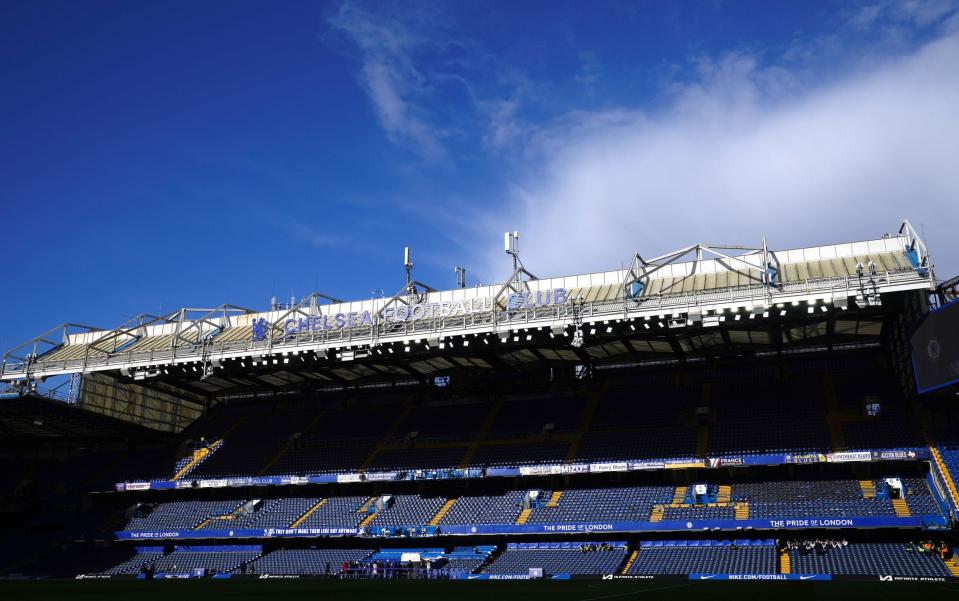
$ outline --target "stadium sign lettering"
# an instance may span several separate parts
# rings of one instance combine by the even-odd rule
[[[388,306],[382,310],[381,320],[387,323],[410,322],[426,319],[460,316],[475,312],[492,311],[495,305],[494,297],[407,305]],[[282,323],[282,330],[288,335],[322,331],[348,329],[360,327],[371,327],[376,319],[370,311],[361,311],[291,318]],[[506,299],[505,306],[507,311],[566,304],[568,293],[564,287],[555,289],[532,292],[517,292],[509,294]],[[261,317],[252,321],[253,340],[262,340],[268,337],[270,329],[269,321]]]

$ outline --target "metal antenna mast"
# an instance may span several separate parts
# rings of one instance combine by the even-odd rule
[[[409,247],[404,247],[404,257],[405,279],[405,287],[409,295],[415,295],[415,289],[412,283],[412,269],[413,265],[411,261]]]
[[[494,297],[501,306],[505,306],[504,295],[508,291],[512,293],[525,293],[529,291],[528,281],[539,279],[534,275],[526,270],[519,256],[518,242],[519,238],[519,231],[505,232],[504,237],[504,251],[511,256],[513,265],[513,271],[506,283],[502,286]]]
[[[519,247],[518,249],[519,234],[518,230],[513,232],[505,232],[504,237],[504,249],[507,254],[511,255],[513,263],[514,274],[522,264],[519,258]]]

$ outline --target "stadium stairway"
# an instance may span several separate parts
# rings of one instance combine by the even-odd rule
[[[717,491],[717,496],[716,503],[724,505],[730,503],[731,493],[731,485],[719,485]]]
[[[449,511],[453,506],[457,500],[457,498],[452,498],[447,500],[444,504],[431,519],[428,525],[433,526],[438,526],[443,518]]]
[[[369,513],[362,519],[358,525],[359,528],[364,528],[370,524],[377,516],[378,512],[374,510],[374,512]]]
[[[789,554],[784,550],[780,552],[779,563],[779,574],[791,574],[791,562]]]
[[[944,561],[947,569],[953,577],[959,577],[959,564],[955,556],[954,556]]]
[[[911,517],[911,512],[905,499],[892,499],[891,501],[892,505],[897,517]]]
[[[200,449],[194,450],[191,459],[178,470],[171,479],[174,481],[178,480],[188,474],[222,446],[224,439],[218,439],[209,445]]]
[[[469,466],[473,459],[481,442],[486,436],[504,405],[504,398],[498,397],[490,409],[474,439],[468,447],[464,456],[459,465],[459,469],[465,469]]]
[[[859,484],[862,491],[863,497],[865,499],[871,499],[875,498],[876,494],[875,483],[871,480],[859,480]]]
[[[709,432],[709,428],[708,424],[702,424],[698,426],[695,453],[695,457],[706,457],[708,453]],[[712,383],[703,383],[701,393],[701,405],[708,408],[710,405],[712,397]]]
[[[671,503],[672,506],[675,507],[682,505],[684,503],[686,495],[688,488],[687,486],[677,486],[674,491],[674,494]]]
[[[554,490],[551,495],[548,501],[546,502],[545,507],[549,508],[553,508],[558,506],[561,497],[563,493],[563,490]]]
[[[638,549],[634,549],[628,557],[619,573],[624,575],[628,574],[629,570],[635,561],[638,555],[639,551]]]
[[[487,567],[494,563],[497,558],[505,551],[505,545],[498,545],[489,552],[481,564],[472,570],[472,573],[483,573]]]
[[[248,419],[248,415],[240,415],[228,429],[224,433],[222,437],[225,440],[229,438],[233,433],[235,431]]]
[[[384,449],[388,441],[392,439],[415,407],[415,403],[408,403],[399,416],[380,440],[360,467],[358,471],[363,472],[371,466],[379,453]]]
[[[938,471],[941,476],[950,497],[950,500],[954,508],[959,508],[959,491],[937,447],[930,442],[927,436],[927,442],[933,462]]]
[[[824,393],[827,403],[827,409],[826,420],[829,433],[831,446],[834,451],[845,451],[847,448],[843,426],[843,422],[849,417],[851,417],[850,412],[841,410],[839,406],[838,397],[834,380],[831,374],[825,374],[821,375]]]
[[[296,528],[306,520],[312,514],[325,504],[328,500],[327,498],[323,498],[313,505],[308,509],[292,523],[290,524],[289,528]]]
[[[256,475],[264,475],[283,457],[294,444],[296,439],[292,434],[281,447],[277,453],[258,471]],[[325,415],[326,411],[319,411],[302,431],[301,435],[311,431],[319,422],[321,418]]]
[[[749,519],[749,507],[748,503],[744,502],[738,502],[734,504],[734,515],[736,520],[744,520]]]
[[[377,494],[366,499],[355,511],[356,513],[360,514],[364,514],[368,513],[369,508],[375,501],[378,497]]]
[[[516,520],[515,525],[522,525],[526,524],[533,509],[528,508],[524,508],[520,513]]]
[[[600,399],[605,393],[608,388],[608,382],[604,382],[600,388],[589,395],[584,407],[577,429],[571,438],[569,447],[565,461],[567,464],[573,462],[581,444],[583,436],[589,429],[592,422],[592,418],[596,410]]]
[[[653,505],[649,518],[649,522],[659,522],[663,519],[665,511],[665,507],[662,505],[656,504],[658,505]]]
[[[708,425],[698,425],[696,442],[695,457],[705,457],[708,453],[708,442],[709,438],[708,433]]]

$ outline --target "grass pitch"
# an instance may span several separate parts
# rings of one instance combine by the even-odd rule
[[[6,601],[44,599],[54,600],[121,599],[128,601],[176,601],[226,599],[231,601],[254,600],[331,599],[408,601],[441,600],[464,601],[495,601],[545,599],[552,601],[589,601],[643,599],[689,600],[698,599],[718,599],[833,600],[904,598],[951,598],[959,592],[959,583],[811,582],[701,582],[675,580],[647,581],[373,581],[304,580],[296,581],[240,580],[133,581],[127,580],[81,581],[80,580],[0,582],[0,598]]]

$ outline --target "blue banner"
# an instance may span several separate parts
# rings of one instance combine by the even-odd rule
[[[440,526],[441,534],[541,534],[664,531],[733,530],[748,528],[757,529],[875,528],[893,527],[900,528],[921,528],[946,525],[945,518],[937,516],[913,517],[858,517],[842,518],[820,517],[788,518],[781,519],[711,520],[643,522],[636,521],[622,522],[600,522],[552,524],[500,525],[462,525]]]
[[[529,534],[563,534],[638,532],[647,532],[760,529],[765,530],[792,529],[881,528],[945,528],[948,524],[943,516],[913,516],[909,517],[857,517],[845,518],[819,517],[772,519],[675,521],[648,522],[642,521],[571,523],[567,524],[483,525],[457,525],[433,527],[419,526],[387,529],[393,531],[413,531],[413,536]],[[123,540],[194,539],[215,538],[248,538],[350,536],[360,535],[360,529],[353,527],[319,527],[315,528],[285,528],[216,530],[117,531],[116,538]]]
[[[217,530],[210,529],[198,530],[135,531],[115,531],[116,539],[123,540],[202,539],[215,538],[257,538],[290,537],[352,536],[358,534],[359,529],[354,527],[322,527],[318,528],[253,529]]]
[[[339,483],[379,481],[435,480],[494,477],[513,477],[521,475],[539,475],[661,470],[670,469],[716,468],[741,466],[799,464],[927,460],[930,455],[926,447],[910,447],[897,449],[863,450],[834,453],[812,452],[741,455],[728,455],[703,459],[693,457],[639,460],[624,460],[619,462],[585,463],[488,468],[413,470],[382,472],[272,476],[252,476],[193,479],[189,477],[178,481],[143,481],[116,483],[116,491],[157,490],[188,488],[220,488],[231,487]]]

